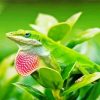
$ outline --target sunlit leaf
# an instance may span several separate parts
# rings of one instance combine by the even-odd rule
[[[11,67],[14,62],[15,56],[15,54],[12,55],[8,57],[7,57],[3,60],[2,61],[0,64],[0,78],[4,78],[3,77],[8,69],[8,67]]]
[[[93,29],[89,29],[81,33],[80,32],[81,36],[75,39],[70,41],[71,42],[68,42],[66,46],[72,48],[76,46],[76,45],[84,42],[94,37],[99,34],[100,34],[100,28],[91,28]]]
[[[58,21],[52,16],[44,14],[39,14],[36,20],[36,25],[34,24],[30,24],[31,27],[36,30],[42,33],[48,34],[49,37],[56,41],[60,41],[61,40],[65,37],[68,38],[66,36],[69,31],[70,33],[70,31],[72,27],[76,22],[80,16],[81,14],[81,12],[80,12],[78,13],[77,13],[72,16],[66,21],[62,23],[58,23]]]
[[[74,15],[67,19],[68,20],[64,22],[69,26],[69,30],[67,30],[67,33],[69,33],[65,36],[64,37],[61,41],[61,43],[65,45],[68,40],[69,36],[70,38],[70,33],[74,25],[77,21],[82,13],[83,12],[81,12],[74,14]]]
[[[79,12],[73,15],[69,18],[68,18],[66,22],[69,26],[70,24],[70,27],[74,27],[73,26],[77,21],[81,15],[82,13],[83,12]]]
[[[63,95],[66,95],[76,90],[89,84],[99,79],[100,79],[100,72],[94,72],[96,73],[85,75],[87,76],[84,76],[77,80],[77,82],[68,89],[63,92]]]
[[[39,14],[36,20],[36,24],[34,25],[35,24],[30,24],[31,27],[36,30],[42,33],[47,34],[49,28],[53,25],[57,24],[58,23],[57,19],[50,15],[44,14],[40,13],[42,14]]]
[[[31,86],[25,84],[19,83],[14,83],[12,84],[26,91],[30,94],[39,99],[41,98],[42,100],[42,98],[46,99],[45,95],[40,91],[38,89],[34,88]]]
[[[39,75],[43,85],[44,86],[48,88],[54,88],[52,89],[62,88],[63,82],[63,80],[59,72],[57,72],[57,71],[47,67],[43,68],[40,68],[39,71]]]

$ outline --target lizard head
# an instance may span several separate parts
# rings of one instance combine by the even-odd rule
[[[36,45],[37,46],[41,46],[41,42],[39,40],[39,33],[35,31],[23,30],[20,30],[16,31],[7,33],[7,37],[16,42],[20,47],[19,52],[18,52],[16,57],[15,62],[16,69],[19,74],[23,76],[26,76],[31,74],[37,70],[39,66],[39,58],[37,54],[33,52],[35,51],[33,51]]]
[[[41,45],[41,42],[39,41],[40,39],[39,38],[39,34],[41,34],[35,31],[25,30],[19,30],[17,31],[7,33],[7,37],[16,42],[17,44],[22,45],[28,45],[37,46]]]

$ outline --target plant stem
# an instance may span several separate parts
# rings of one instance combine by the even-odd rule
[[[84,74],[82,75],[88,75],[89,73],[85,68],[84,66],[87,66],[85,65],[78,64],[76,67]]]
[[[62,96],[60,96],[60,90],[52,90],[53,95],[55,99],[56,100],[64,100]]]

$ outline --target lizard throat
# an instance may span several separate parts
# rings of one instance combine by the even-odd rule
[[[17,55],[16,59],[15,60],[16,69],[19,74],[23,76],[27,76],[31,74],[37,70],[39,66],[39,59],[38,55],[34,54],[30,53],[32,52],[28,52],[22,51],[20,50]]]

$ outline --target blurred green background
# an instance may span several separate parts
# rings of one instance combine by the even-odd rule
[[[99,0],[70,0],[72,1],[68,0],[1,0],[0,3],[0,61],[5,57],[9,55],[17,50],[17,46],[11,41],[6,38],[5,33],[10,31],[14,31],[20,29],[31,29],[29,26],[30,23],[34,23],[35,21],[35,19],[39,13],[43,13],[52,15],[56,17],[59,21],[63,21],[65,20],[73,14],[82,10],[83,14],[80,18],[80,19],[76,24],[73,32],[76,30],[85,29],[95,27],[100,27],[100,4]],[[96,38],[96,41],[100,42],[99,41],[99,37],[98,36],[98,41]]]
[[[13,83],[19,81],[19,76],[20,75],[16,74],[15,68],[13,63],[14,61],[14,56],[6,57],[16,52],[17,50],[18,49],[16,44],[10,40],[6,38],[5,32],[6,33],[11,31],[15,31],[19,29],[31,29],[31,27],[29,27],[29,24],[34,23],[36,18],[39,13],[49,14],[55,17],[60,21],[64,21],[75,13],[82,11],[83,13],[79,20],[78,21],[75,25],[73,29],[72,33],[76,34],[76,33],[89,28],[98,27],[100,28],[100,0],[0,0],[0,100],[25,100],[27,96],[27,100],[33,100],[31,96],[28,94],[14,87],[11,83]],[[84,46],[84,43],[82,48],[83,50],[87,48],[87,52],[85,54],[88,56],[97,63],[99,63],[100,65],[100,35],[99,35],[94,38],[95,39],[89,40],[89,43],[88,48],[85,44]],[[24,82],[22,83],[27,83],[31,85],[35,84],[33,79],[30,77],[23,78],[21,77],[20,81]],[[99,85],[95,85],[99,87],[95,87],[94,86],[93,91],[96,91],[98,89],[97,93],[99,94],[100,92],[98,88],[100,88],[100,86]],[[93,97],[94,92],[93,92],[89,98],[91,98],[88,100],[94,100]],[[14,91],[12,92],[10,94],[10,91]]]

